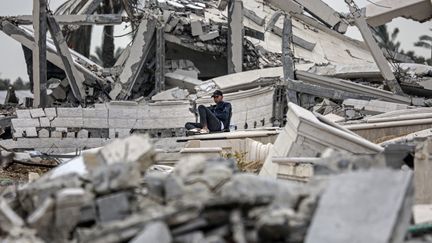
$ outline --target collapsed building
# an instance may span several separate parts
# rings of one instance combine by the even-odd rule
[[[36,164],[45,158],[75,158],[21,188],[8,187],[2,194],[0,227],[5,240],[104,242],[304,242],[347,242],[354,238],[367,242],[426,242],[431,218],[426,206],[432,204],[432,192],[428,189],[429,149],[432,121],[431,94],[432,66],[413,63],[406,56],[381,49],[374,39],[370,27],[382,25],[400,16],[422,22],[432,18],[432,3],[428,0],[392,1],[384,0],[360,10],[352,0],[346,0],[350,13],[339,13],[320,1],[288,0],[240,0],[198,1],[192,0],[118,1],[120,7],[109,14],[95,13],[102,0],[75,0],[66,2],[53,13],[47,10],[46,1],[34,1],[34,15],[0,17],[0,29],[23,46],[35,98],[1,119],[5,139],[0,140],[4,169],[15,163]],[[125,24],[131,25],[134,37],[111,67],[103,67],[68,46],[68,40],[83,37],[82,26]],[[210,93],[220,89],[233,108],[229,132],[185,137],[184,123],[197,120],[196,107],[211,104]],[[354,40],[344,35],[349,25],[357,26],[365,42]],[[149,139],[132,135],[148,133]],[[71,220],[64,221],[64,215],[71,215]],[[83,39],[79,44],[89,48]],[[410,225],[413,213],[415,225]]]

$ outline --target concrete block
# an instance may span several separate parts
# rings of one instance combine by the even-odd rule
[[[136,128],[140,121],[136,119],[109,119],[109,128],[127,128],[131,129]]]
[[[62,100],[66,99],[66,93],[64,89],[65,88],[60,85],[57,85],[57,87],[53,87],[51,88],[52,92],[50,95],[54,98],[58,100]]]
[[[108,113],[109,120],[110,119],[137,119],[138,117],[138,111],[137,107],[133,106],[135,107],[110,107]]]
[[[107,128],[109,127],[108,120],[107,118],[83,118],[83,127],[86,128]]]
[[[412,180],[412,173],[408,171],[395,171],[385,169],[379,170],[346,173],[331,178],[327,187],[320,200],[307,234],[305,243],[320,243],[324,242],[341,243],[352,242],[354,238],[356,242],[371,242],[380,243],[403,242],[404,238],[406,234],[406,230],[410,223],[414,192]]]
[[[17,116],[19,119],[24,118],[31,118],[30,111],[31,110],[25,109],[17,109],[16,112]]]
[[[54,127],[72,127],[79,128],[83,127],[83,118],[81,117],[73,117],[65,118],[58,117],[51,121],[51,126]]]
[[[45,113],[46,117],[47,117],[51,119],[56,117],[57,115],[57,113],[56,108],[46,108],[44,109]]]
[[[108,145],[102,148],[99,152],[102,156],[106,164],[111,164],[120,162],[127,163],[133,163],[138,162],[141,166],[141,171],[145,170],[154,163],[154,158],[155,152],[154,148],[151,143],[149,138],[146,136],[133,135],[123,139],[118,139],[114,141]]]
[[[67,132],[66,135],[67,138],[75,138],[75,132]]]
[[[31,117],[34,118],[44,117],[46,116],[44,110],[42,108],[38,108],[36,109],[31,109],[30,112]]]
[[[210,32],[209,32],[199,36],[199,39],[202,41],[208,41],[216,38],[219,37],[219,31],[215,30]]]
[[[96,202],[97,204],[99,215],[98,220],[103,223],[114,220],[119,220],[123,219],[128,216],[131,211],[128,198],[128,193],[124,192],[119,192],[121,193],[116,193],[105,196],[98,198]]]
[[[39,129],[38,136],[38,137],[43,138],[49,138],[50,132],[46,129],[41,129],[40,131]]]
[[[85,129],[81,129],[77,134],[77,138],[88,138],[89,136],[89,131]]]
[[[52,131],[51,134],[51,138],[62,138],[63,136],[63,132],[59,131]]]
[[[63,132],[67,133],[65,132],[68,132],[68,128],[64,127],[57,127],[56,126],[55,131]]]
[[[109,131],[109,138],[113,139],[116,138],[116,133],[114,128],[110,128]]]
[[[201,21],[197,20],[192,20],[190,24],[191,28],[191,32],[192,36],[198,36],[203,35],[203,30],[202,26]]]
[[[14,128],[14,130],[13,137],[16,138],[21,138],[25,135],[23,135],[25,131],[25,128]]]
[[[21,119],[17,118],[19,119],[13,119],[11,120],[13,128],[18,128],[35,127],[40,127],[39,119],[32,119],[24,118],[26,119]]]
[[[70,232],[77,224],[81,218],[81,208],[89,203],[93,196],[81,188],[64,188],[66,189],[59,190],[56,195],[55,216],[55,223],[56,228],[60,230],[63,236],[67,237]]]
[[[83,118],[92,118],[107,119],[108,117],[108,111],[105,106],[104,108],[83,108],[82,110],[83,114]]]
[[[47,117],[41,117],[39,118],[40,126],[41,127],[50,127],[51,125],[50,119]]]
[[[107,109],[107,105],[104,103],[96,103],[94,106],[95,109]]]
[[[130,136],[130,133],[131,129],[115,129],[115,132],[118,136],[118,138],[124,138]]]
[[[82,118],[83,114],[82,108],[81,107],[78,107],[74,108],[57,108],[57,116],[61,118],[70,118],[68,117]]]

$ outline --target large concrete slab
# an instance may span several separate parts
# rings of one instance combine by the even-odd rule
[[[320,200],[307,234],[305,243],[318,243],[327,242],[336,243],[359,242],[390,243],[403,242],[404,237],[411,218],[411,208],[413,203],[414,191],[412,180],[412,173],[407,171],[377,170],[354,172],[338,175],[331,179],[325,191]]]

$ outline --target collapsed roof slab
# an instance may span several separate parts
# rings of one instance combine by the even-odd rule
[[[320,86],[332,88],[349,92],[358,93],[367,96],[376,97],[374,98],[385,100],[385,101],[396,102],[406,104],[411,104],[412,101],[410,97],[396,95],[391,92],[359,84],[345,80],[322,76],[307,72],[298,70],[296,72],[296,78],[307,83],[315,84]]]
[[[306,11],[326,25],[340,33],[346,33],[348,26],[348,22],[342,18],[340,14],[324,2],[320,0],[313,1],[307,0],[294,0],[304,7]]]
[[[56,21],[61,25],[118,25],[124,22],[122,16],[117,14],[96,14],[94,15],[57,15],[53,16]],[[32,15],[18,15],[20,16],[7,17],[10,21],[15,23],[19,25],[31,25],[33,21]]]
[[[432,1],[428,0],[380,0],[382,1],[377,1],[372,4],[368,4],[366,7],[366,18],[369,25],[374,26],[379,26],[389,22],[393,19],[398,17],[402,17],[416,21],[420,22],[424,22],[432,18]]]
[[[33,49],[34,41],[33,32],[27,29],[20,27],[16,26],[8,21],[2,21],[0,27],[1,31],[8,35],[29,49]],[[105,84],[105,81],[87,68],[86,66],[101,70],[102,68],[88,59],[84,57],[78,53],[72,50],[70,50],[73,58],[74,64],[77,68],[85,77],[87,81],[97,81]],[[64,70],[64,67],[61,59],[58,54],[54,45],[51,40],[47,39],[47,60],[60,68]]]

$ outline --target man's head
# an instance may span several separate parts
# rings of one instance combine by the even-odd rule
[[[212,97],[215,103],[219,103],[219,102],[223,101],[223,93],[219,90],[215,90],[212,95],[211,97]]]

